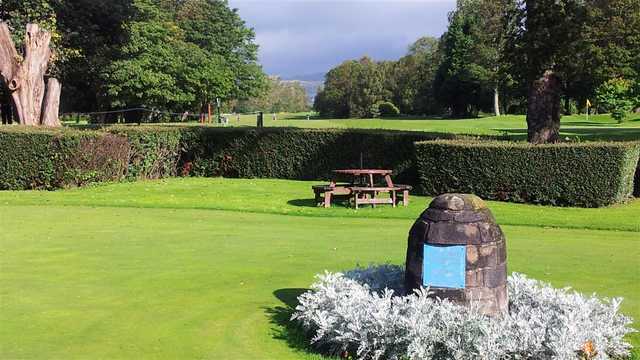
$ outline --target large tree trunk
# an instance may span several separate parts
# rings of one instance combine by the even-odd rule
[[[500,109],[499,91],[497,87],[495,88],[494,89],[494,112],[495,116],[501,116]]]
[[[543,77],[532,82],[529,89],[528,98],[527,124],[528,126],[528,141],[535,144],[552,143],[558,142],[559,138],[561,102],[561,83],[559,77],[549,70],[544,73]]]
[[[59,118],[59,109],[61,89],[61,83],[57,79],[53,78],[49,78],[47,82],[46,92],[46,96],[44,100],[42,114],[42,125],[46,126],[55,127],[61,126]]]
[[[59,83],[54,79],[50,80],[51,88],[53,92],[48,98],[47,104],[44,104],[46,90],[44,78],[51,55],[50,43],[52,35],[35,24],[27,24],[24,47],[24,58],[19,55],[12,40],[10,32],[6,23],[2,22],[0,26],[0,72],[6,83],[11,95],[18,118],[21,124],[35,126],[44,124],[43,108],[46,114],[52,114],[59,106],[59,96],[60,92]],[[59,126],[58,120],[46,119],[47,124]]]

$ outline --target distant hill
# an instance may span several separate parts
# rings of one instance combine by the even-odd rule
[[[280,77],[284,80],[296,80],[301,81],[316,82],[318,81],[323,82],[325,78],[326,73],[322,72],[318,72],[320,73],[314,73],[310,74],[300,75],[285,77]]]
[[[281,82],[288,83],[299,83],[306,91],[309,103],[313,103],[314,100],[319,88],[323,85],[324,81],[324,73],[319,73],[317,74],[312,74],[295,77],[282,78]]]

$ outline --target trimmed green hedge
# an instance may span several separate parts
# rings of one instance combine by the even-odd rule
[[[106,128],[107,133],[126,138],[130,146],[130,154],[126,176],[127,180],[152,179],[157,179],[179,175],[178,170],[178,166],[183,152],[182,139],[185,128],[177,127],[145,126],[136,127],[120,126]]]
[[[331,178],[331,171],[335,169],[360,167],[361,163],[365,167],[387,168],[393,169],[399,182],[415,183],[417,175],[414,164],[414,142],[424,140],[443,138],[442,134],[425,134],[417,133],[344,130],[263,129],[215,129],[197,128],[183,133],[184,155],[183,164],[191,169],[190,174],[200,176],[218,176],[248,178],[274,178],[308,180]]]
[[[332,169],[358,167],[361,163],[365,166],[390,168],[396,172],[398,181],[415,185],[417,174],[414,164],[414,142],[442,138],[454,138],[456,135],[367,130],[314,130],[290,128],[223,128],[176,126],[114,126],[96,130],[54,130],[7,128],[0,130],[0,171],[0,189],[51,189],[99,181],[153,179],[176,176],[218,176],[248,178],[278,178],[308,180],[330,178]]]
[[[331,169],[359,167],[361,159],[364,166],[392,168],[401,182],[416,183],[417,177],[413,158],[414,142],[442,138],[454,138],[455,135],[389,131],[276,128],[255,129],[250,128],[170,127],[142,126],[138,127],[111,127],[108,131],[128,138],[132,148],[132,160],[129,166],[129,178],[155,178],[178,175],[185,176],[218,176],[244,178],[275,178],[304,180],[327,179],[331,176]]]
[[[638,146],[627,143],[594,143],[533,146],[523,143],[500,142],[463,138],[454,141],[455,135],[389,131],[279,128],[221,128],[178,126],[114,126],[95,130],[47,130],[12,127],[0,129],[0,189],[52,189],[94,182],[161,178],[176,176],[218,176],[244,178],[275,178],[305,180],[329,179],[333,169],[359,167],[369,167],[394,169],[396,182],[417,186],[418,192],[433,194],[448,192],[471,192],[488,199],[559,205],[601,206],[624,201],[633,191],[634,169],[638,168]],[[636,170],[635,194],[640,197],[640,168]]]
[[[640,160],[639,160],[637,165],[636,174],[635,172],[634,191],[634,196],[640,198]]]
[[[9,128],[0,131],[0,190],[44,189],[49,190],[69,186],[78,186],[93,182],[116,181],[121,179],[125,173],[129,155],[129,145],[126,139],[109,134],[87,131],[25,129],[21,128]]]
[[[416,143],[417,166],[422,190],[428,194],[438,194],[452,192],[473,193],[486,199],[569,206],[598,207],[623,202],[632,196],[634,176],[640,154],[640,146],[636,143],[595,143],[540,145],[536,146],[525,143],[499,142],[479,142],[436,141]]]

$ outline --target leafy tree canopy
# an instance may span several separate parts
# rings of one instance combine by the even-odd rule
[[[220,55],[210,53],[195,44],[186,41],[185,32],[174,23],[170,15],[152,0],[135,0],[136,17],[126,27],[128,39],[120,51],[120,59],[110,65],[104,75],[109,95],[113,99],[113,105],[117,107],[134,106],[149,106],[162,109],[185,110],[206,104],[216,97],[225,98],[230,93],[233,80],[231,71],[224,66],[224,60]]]
[[[25,23],[34,22],[52,31],[57,55],[53,71],[63,79],[63,106],[68,109],[89,111],[142,105],[173,110],[195,109],[217,97],[222,99],[245,98],[260,95],[265,89],[265,76],[257,61],[257,47],[253,30],[247,27],[236,11],[229,8],[227,0],[1,0],[0,5],[2,20],[10,24],[18,47],[23,39]]]
[[[326,75],[325,86],[317,95],[314,107],[321,115],[326,116],[347,118],[352,117],[373,117],[372,109],[374,104],[385,99],[384,78],[383,64],[377,63],[368,57],[364,57],[359,60],[347,61],[332,70]]]

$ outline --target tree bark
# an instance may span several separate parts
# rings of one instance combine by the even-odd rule
[[[54,93],[48,96],[46,108],[44,102],[46,90],[44,78],[51,56],[50,42],[51,38],[51,33],[42,29],[37,24],[28,24],[26,28],[24,58],[17,52],[8,27],[6,23],[0,21],[0,72],[10,92],[20,125],[38,126],[44,123],[43,109],[51,109],[59,107],[59,100],[60,90],[57,80],[50,81]],[[46,119],[49,124],[60,123],[56,120]],[[54,99],[55,95],[59,98]]]
[[[564,115],[572,115],[571,102],[570,98],[569,97],[565,97],[563,101],[564,103]]]
[[[495,116],[501,116],[500,109],[500,104],[499,91],[497,87],[495,88],[494,89],[494,112]]]
[[[559,138],[561,103],[561,81],[553,71],[547,70],[541,78],[536,80],[531,83],[528,95],[528,109],[527,114],[528,136],[528,141],[535,144],[552,143],[558,142]]]
[[[47,82],[46,92],[46,96],[44,100],[42,114],[42,125],[52,127],[57,127],[61,126],[59,118],[59,111],[61,88],[61,83],[57,79],[53,78],[49,78]]]

